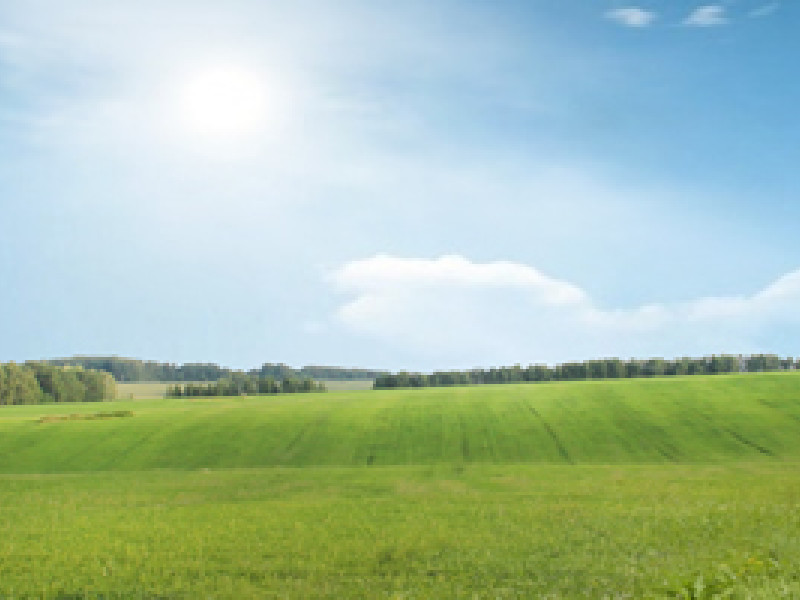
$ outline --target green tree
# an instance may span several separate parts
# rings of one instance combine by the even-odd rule
[[[0,387],[0,404],[6,405],[19,404],[35,404],[40,402],[42,398],[42,392],[34,374],[31,369],[13,362],[3,365],[2,387]]]

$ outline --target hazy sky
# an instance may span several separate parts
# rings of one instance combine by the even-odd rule
[[[800,201],[800,79],[798,75],[800,4],[791,1],[735,0],[710,4],[677,0],[627,3],[610,0],[350,0],[308,1],[2,0],[0,18],[0,361],[83,354],[111,354],[177,362],[206,361],[242,368],[273,362],[423,369],[560,361],[605,356],[639,357],[764,352],[800,355]]]

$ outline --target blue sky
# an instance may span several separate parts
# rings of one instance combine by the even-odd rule
[[[178,362],[210,361],[241,368],[272,362],[425,369],[571,360],[603,356],[662,356],[765,352],[800,355],[800,246],[797,242],[800,84],[796,76],[798,4],[750,0],[721,2],[515,1],[170,1],[7,0],[0,5],[0,315],[0,361],[82,354],[112,354]]]

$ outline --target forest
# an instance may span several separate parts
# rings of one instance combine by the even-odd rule
[[[116,382],[111,373],[72,365],[61,366],[38,361],[31,361],[21,364],[13,362],[0,363],[0,405],[57,403],[72,402],[92,402],[112,400],[116,397]],[[207,383],[202,382],[176,383],[168,388],[167,397],[223,396],[238,396],[254,394],[275,394],[315,392],[326,392],[325,385],[309,378],[294,377],[288,372],[279,373],[280,378],[261,376],[256,373],[231,372],[229,375]]]
[[[114,379],[109,373],[87,369],[77,366],[56,366],[34,361],[20,364],[14,362],[0,363],[0,405],[53,403],[68,402],[96,402],[114,399],[116,392]]]
[[[251,375],[237,374],[237,376],[224,378],[207,384],[197,383],[176,384],[168,388],[166,393],[168,397],[235,396],[252,395],[256,394],[263,395],[294,393],[325,392],[327,388],[322,384],[308,378],[298,379],[291,377],[278,380],[271,377],[260,377]]]
[[[374,389],[494,384],[528,382],[568,381],[580,380],[699,375],[745,372],[762,372],[784,370],[794,370],[800,368],[800,359],[784,358],[770,354],[747,355],[715,355],[698,358],[685,357],[669,360],[659,358],[622,360],[618,358],[600,359],[565,363],[552,366],[536,364],[523,367],[518,364],[510,367],[478,368],[462,371],[438,371],[428,374],[402,371],[378,376],[374,383]]]
[[[297,369],[282,363],[265,363],[260,367],[246,372],[225,367],[211,363],[187,363],[182,365],[114,356],[108,357],[74,356],[76,357],[47,360],[42,362],[58,366],[79,366],[83,368],[108,372],[119,382],[212,382],[245,374],[252,376],[280,380],[290,379],[345,380],[371,380],[387,372],[376,370],[327,366],[307,366]]]

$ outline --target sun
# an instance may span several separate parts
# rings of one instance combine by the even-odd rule
[[[178,116],[183,129],[194,135],[215,140],[220,140],[245,137],[256,134],[265,126],[269,111],[269,105],[266,83],[257,71],[234,65],[216,65],[198,71],[186,79],[180,89],[178,101]]]

